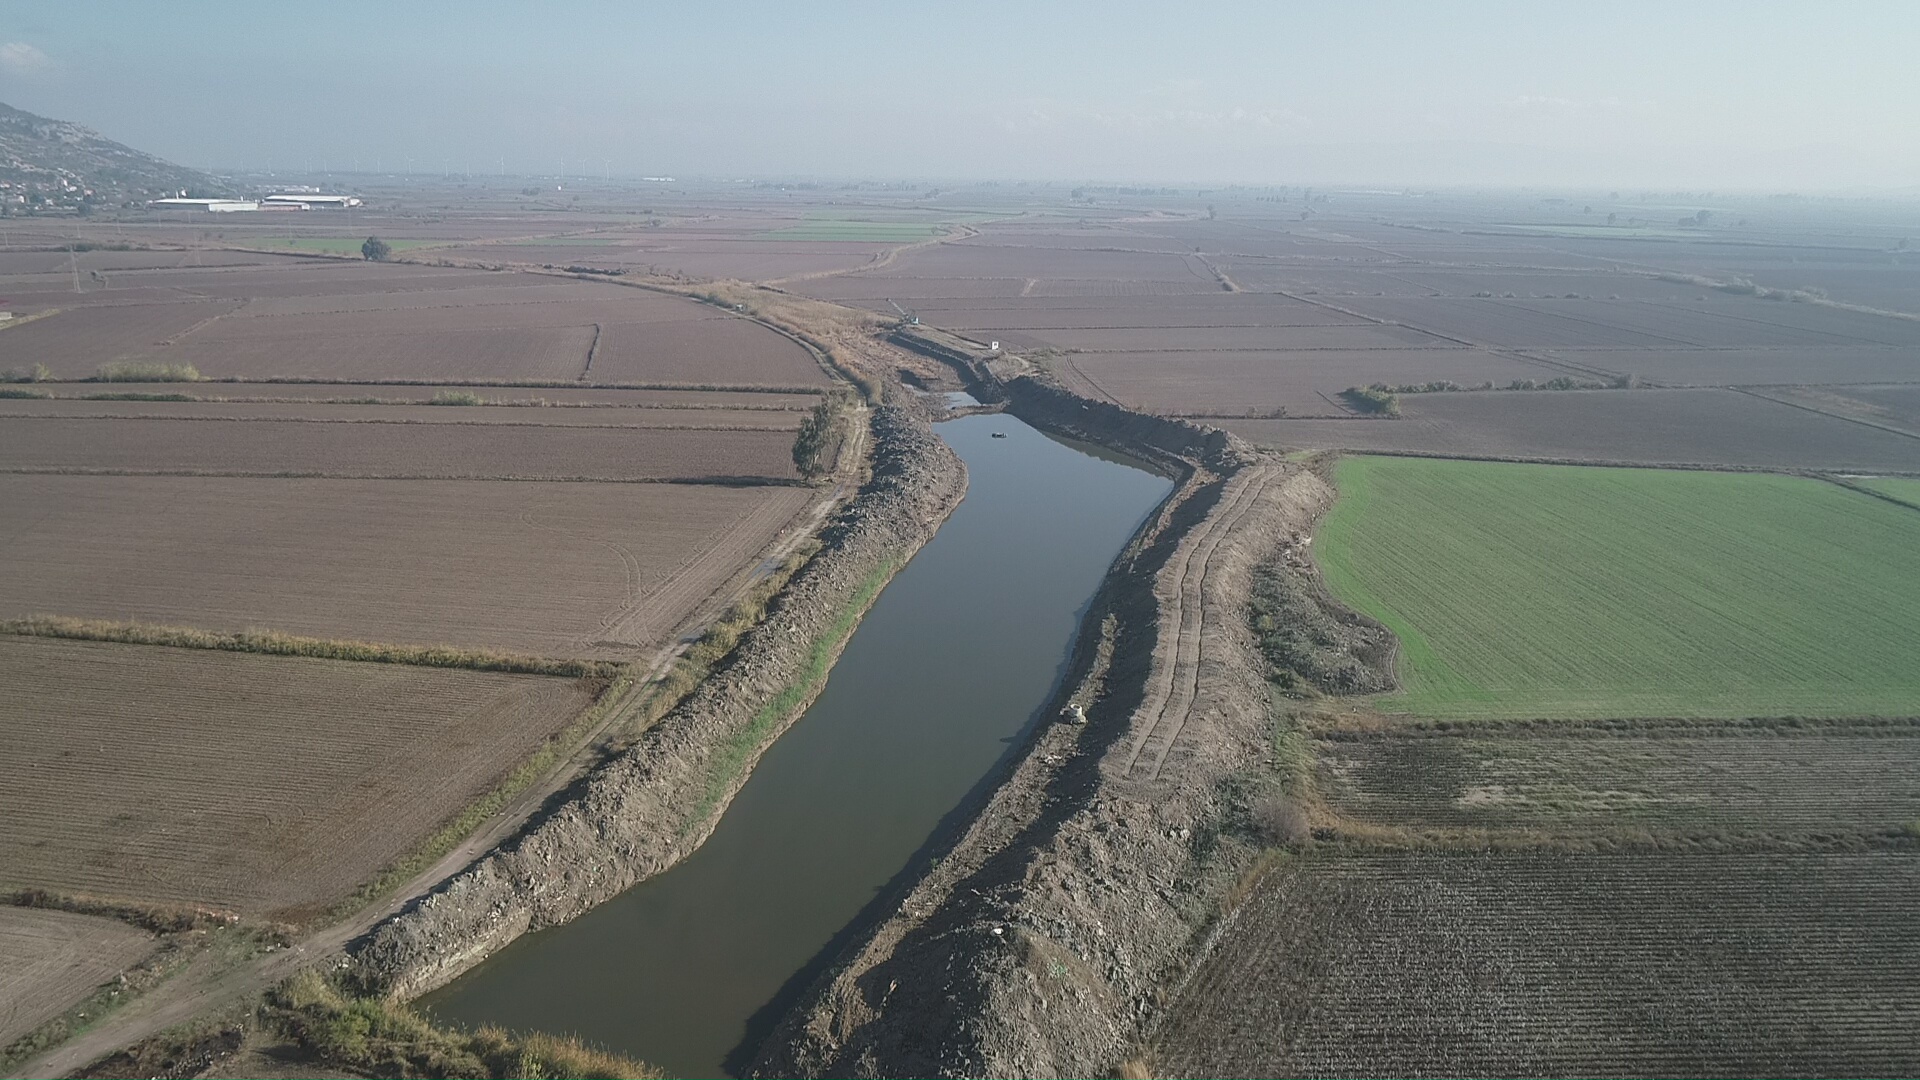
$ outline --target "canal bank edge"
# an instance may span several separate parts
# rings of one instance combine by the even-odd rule
[[[760,756],[809,706],[825,684],[825,674],[887,577],[907,563],[960,502],[966,486],[965,467],[917,411],[888,405],[872,411],[872,477],[822,536],[823,548],[794,578],[768,615],[726,664],[627,750],[579,782],[568,798],[520,835],[374,929],[349,948],[348,975],[365,991],[409,999],[447,983],[526,932],[567,922],[687,857],[706,840]]]
[[[1253,567],[1290,535],[1306,531],[1334,497],[1326,482],[1301,466],[1262,458],[1222,431],[1087,401],[1024,374],[975,387],[1033,425],[1149,458],[1184,474],[1179,488],[1120,557],[1089,611],[1056,706],[1084,706],[1088,723],[1041,725],[923,876],[904,886],[878,924],[862,932],[764,1040],[754,1075],[973,1076],[1111,1075],[1139,1051],[1157,1017],[1162,994],[1184,971],[1221,899],[1256,851],[1227,834],[1236,780],[1272,753],[1266,672],[1246,619]]]

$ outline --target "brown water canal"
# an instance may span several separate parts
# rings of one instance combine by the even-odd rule
[[[441,1021],[572,1033],[687,1077],[724,1075],[744,1067],[768,1029],[884,887],[913,864],[916,855],[1038,715],[1057,687],[1082,615],[1115,556],[1171,488],[1171,481],[1094,448],[1053,439],[1007,415],[960,418],[937,428],[970,468],[968,495],[939,533],[888,586],[852,638],[817,703],[765,755],[707,843],[686,861],[567,925],[524,937],[421,1003]]]

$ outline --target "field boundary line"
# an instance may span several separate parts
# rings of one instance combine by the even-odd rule
[[[479,483],[592,483],[615,484],[673,484],[726,487],[813,487],[813,483],[797,478],[754,476],[649,477],[587,476],[532,476],[465,474],[372,474],[316,472],[167,469],[148,470],[55,466],[0,467],[0,475],[101,476],[139,476],[256,479],[300,479],[419,482],[469,481]]]
[[[483,421],[479,420],[409,418],[285,416],[167,415],[163,413],[79,413],[74,414],[0,411],[0,419],[17,420],[209,422],[222,423],[264,423],[357,424],[521,428],[546,428],[567,430],[780,432],[785,429],[736,424],[636,424],[590,423],[570,424],[520,420]]]
[[[1920,439],[1920,433],[1881,424],[1862,418],[1824,410],[1807,403],[1784,400],[1761,392],[1758,388],[1746,386],[1730,386],[1726,389],[1772,403],[1808,412],[1825,417],[1855,424],[1912,439]]]
[[[332,660],[576,678],[612,677],[623,665],[610,661],[540,657],[442,645],[410,645],[343,639],[323,639],[252,629],[234,633],[209,631],[193,627],[37,614],[0,622],[0,634],[132,645],[196,649]]]

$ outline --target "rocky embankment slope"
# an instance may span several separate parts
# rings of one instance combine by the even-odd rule
[[[1110,1075],[1138,1051],[1168,990],[1183,973],[1223,895],[1255,852],[1237,835],[1236,780],[1272,754],[1266,671],[1246,618],[1253,566],[1310,524],[1332,499],[1331,488],[1305,468],[1260,458],[1217,429],[1121,411],[1019,378],[1003,386],[1011,410],[1033,423],[1182,466],[1182,487],[1123,555],[1091,610],[1058,704],[1082,704],[1088,722],[1041,727],[979,813],[924,876],[898,897],[898,908],[851,946],[765,1041],[757,1075],[970,1076]]]
[[[760,754],[811,704],[812,692],[759,734],[743,768],[726,769],[726,753],[755,732],[755,720],[788,688],[806,682],[816,643],[842,629],[848,606],[871,599],[873,581],[897,571],[928,540],[965,493],[965,468],[922,416],[901,407],[882,407],[872,414],[872,478],[822,536],[824,547],[791,581],[774,608],[727,663],[628,749],[581,781],[565,802],[522,834],[368,934],[351,951],[352,974],[367,989],[407,998],[446,983],[523,933],[572,920],[643,879],[669,868],[703,844]],[[836,657],[845,636],[828,644]]]

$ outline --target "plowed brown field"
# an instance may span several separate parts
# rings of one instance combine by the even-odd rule
[[[42,613],[196,626],[231,632],[257,627],[308,636],[489,648],[540,655],[628,658],[665,635],[768,543],[814,493],[803,487],[712,487],[695,485],[43,475],[0,475],[0,547],[11,572],[0,576],[0,619]]]
[[[5,469],[357,477],[648,480],[796,480],[791,457],[792,435],[782,430],[675,430],[652,427],[590,427],[504,422],[494,414],[533,411],[432,406],[433,419],[405,423],[400,416],[361,422],[64,417],[11,415],[0,417],[0,461]],[[485,411],[490,421],[453,422],[460,413]]]
[[[1920,886],[1920,857],[1910,851],[1817,854],[1569,854],[1352,856],[1293,860],[1268,874],[1228,923],[1226,934],[1183,989],[1156,1064],[1162,1076],[1207,1076],[1912,1075],[1920,1066],[1914,1026],[1920,1019],[1920,933],[1910,900]]]
[[[0,417],[154,419],[216,421],[259,421],[328,422],[344,424],[432,424],[451,426],[489,425],[626,429],[723,429],[794,430],[807,414],[801,409],[505,407],[450,407],[418,404],[339,404],[307,402],[126,401],[62,399],[0,399]],[[501,400],[516,400],[495,390]]]
[[[1402,397],[1402,420],[1226,420],[1221,425],[1261,446],[1435,453],[1447,455],[1546,460],[1589,460],[1657,464],[1696,464],[1904,472],[1920,471],[1920,440],[1729,390],[1676,390],[1563,392],[1538,391],[1419,394]]]
[[[82,1001],[94,988],[139,961],[153,949],[153,936],[120,921],[47,910],[0,906],[0,1048]]]
[[[0,883],[151,901],[204,904],[284,918],[308,916],[336,902],[488,788],[591,701],[590,689],[578,680],[159,647],[0,637],[0,733],[11,750],[0,762]]]

